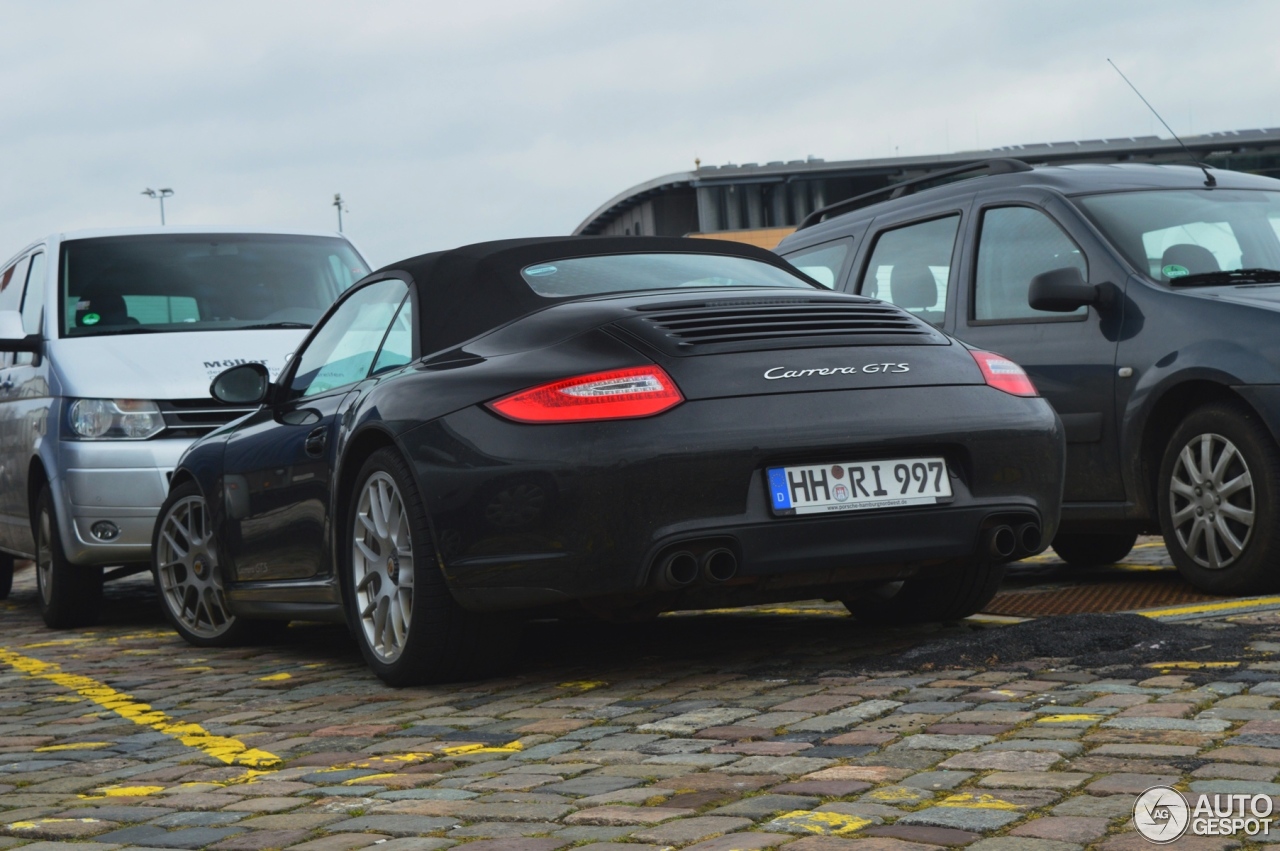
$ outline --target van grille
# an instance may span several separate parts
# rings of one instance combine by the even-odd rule
[[[680,348],[689,349],[711,344],[763,342],[804,338],[822,338],[823,343],[842,342],[853,345],[933,342],[937,334],[931,327],[902,310],[887,304],[838,301],[776,299],[714,302],[669,308],[641,308],[647,323]],[[876,339],[834,340],[829,338],[857,338],[871,337]]]
[[[197,436],[202,435],[256,410],[252,408],[225,406],[210,397],[202,399],[165,400],[157,402],[166,425],[165,436]]]

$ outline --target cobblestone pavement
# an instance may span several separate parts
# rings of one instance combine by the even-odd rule
[[[1210,624],[1253,643],[1238,657],[1192,662],[1160,656],[1122,670],[1082,668],[1061,657],[965,670],[874,670],[889,653],[928,641],[1006,627],[988,623],[882,630],[861,628],[834,606],[818,604],[666,617],[642,626],[538,622],[525,631],[526,660],[519,675],[493,681],[396,691],[367,672],[343,628],[295,624],[284,645],[228,650],[192,649],[165,627],[143,578],[110,586],[106,623],[92,629],[50,633],[38,622],[28,570],[0,613],[0,849],[103,851],[124,847],[258,851],[262,849],[435,851],[466,842],[470,851],[544,851],[589,845],[593,851],[650,851],[677,846],[702,851],[934,851],[963,845],[978,851],[1133,851],[1147,844],[1131,827],[1134,795],[1155,784],[1177,784],[1182,790],[1280,794],[1280,613],[1210,611]],[[1207,851],[1259,842],[1186,837],[1176,845]]]

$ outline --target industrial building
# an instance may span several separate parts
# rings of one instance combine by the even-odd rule
[[[820,159],[718,166],[697,164],[695,170],[656,177],[614,196],[589,215],[575,230],[574,234],[649,235],[702,235],[741,240],[771,249],[812,211],[856,195],[933,172],[1000,157],[1017,158],[1033,165],[1049,164],[1137,162],[1166,163],[1188,161],[1187,154],[1175,140],[1148,136],[1013,146],[940,155],[827,162]],[[1213,167],[1280,176],[1280,128],[1209,133],[1182,139],[1197,159]]]

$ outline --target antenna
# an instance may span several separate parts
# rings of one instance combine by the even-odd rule
[[[1108,57],[1107,61],[1142,101],[1168,131],[1183,149],[1193,164],[1201,169],[1205,176],[1205,185],[1210,188],[1217,185],[1216,180],[1205,165],[1197,160],[1192,152],[1130,80],[1120,70]]]

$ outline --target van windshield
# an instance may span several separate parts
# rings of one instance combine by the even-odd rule
[[[75,337],[138,333],[312,326],[343,291],[370,271],[348,242],[339,238],[267,234],[164,234],[68,240],[62,247],[60,279],[63,336]]]
[[[1280,274],[1280,192],[1270,191],[1208,188],[1197,190],[1149,190],[1080,196],[1074,200],[1136,268],[1156,281],[1174,286],[1197,286],[1268,281]]]

